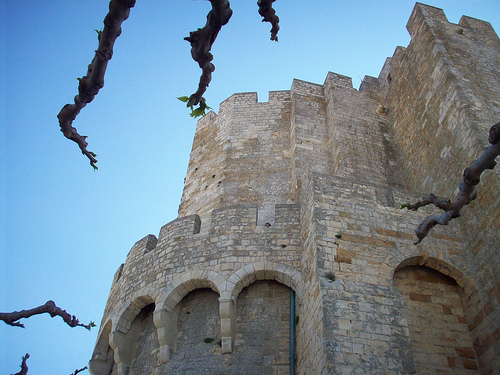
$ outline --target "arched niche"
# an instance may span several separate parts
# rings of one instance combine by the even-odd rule
[[[291,287],[272,279],[259,279],[245,286],[237,296],[235,319],[235,335],[233,352],[229,359],[231,372],[236,374],[245,373],[245,369],[251,368],[255,369],[255,373],[270,374],[290,373],[290,339],[295,341],[295,337],[291,338],[291,324],[295,325],[295,316],[290,316]]]
[[[161,292],[156,301],[156,308],[154,312],[154,323],[158,330],[158,338],[160,343],[159,354],[159,359],[161,364],[168,363],[173,355],[177,333],[178,319],[181,306],[180,303],[184,297],[194,290],[199,289],[210,289],[219,296],[219,290],[218,285],[224,282],[225,278],[213,271],[198,270],[185,273],[180,277],[175,279]]]
[[[151,374],[156,367],[158,362],[159,341],[158,341],[157,330],[153,321],[153,314],[155,307],[154,302],[143,307],[134,319],[131,325],[130,332],[130,336],[134,341],[131,353],[132,358],[130,365],[129,375],[134,375]]]
[[[477,369],[477,362],[472,337],[468,328],[468,324],[471,318],[471,309],[469,296],[463,286],[458,284],[454,276],[463,282],[464,278],[456,269],[440,261],[432,260],[426,264],[435,265],[437,269],[419,264],[418,259],[409,259],[402,263],[394,272],[393,283],[403,297],[404,309],[407,320],[414,359],[417,373],[427,374],[433,373],[473,374]],[[445,270],[446,274],[439,270]]]
[[[176,333],[169,362],[162,365],[161,371],[172,375],[195,374],[205,374],[225,373],[221,353],[221,339],[219,305],[219,294],[209,288],[192,289],[175,307],[176,325]]]
[[[91,359],[89,362],[89,372],[93,375],[108,375],[112,374],[113,369],[114,365],[114,350],[110,347],[109,342],[109,337],[111,332],[112,326],[112,321],[108,320],[104,327],[101,331]]]
[[[153,325],[147,323],[153,321],[153,313],[155,306],[154,293],[142,294],[146,291],[140,291],[133,296],[131,300],[127,301],[122,307],[117,314],[116,324],[113,328],[110,337],[110,345],[114,351],[114,358],[115,364],[112,375],[129,375],[135,360],[134,374],[141,373],[137,364],[137,357],[140,353],[139,361],[143,361],[142,355],[142,351],[138,351],[138,346],[151,346],[156,348],[152,355],[158,357],[159,345],[156,329]],[[153,337],[147,337],[147,343],[142,330],[147,327],[148,332],[153,332]],[[150,355],[149,361],[157,362]],[[139,345],[139,340],[142,340]]]

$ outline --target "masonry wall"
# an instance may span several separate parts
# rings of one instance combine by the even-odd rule
[[[205,220],[209,219],[211,210],[233,205],[250,204],[258,205],[259,211],[259,223],[263,224],[274,219],[274,204],[292,203],[292,188],[290,154],[290,91],[278,91],[269,93],[269,102],[258,102],[256,93],[235,94],[222,103],[218,115],[212,112],[205,118],[199,121],[192,150],[179,212],[181,216],[196,214]]]
[[[489,23],[463,16],[458,24],[449,23],[441,9],[417,4],[407,26],[413,39],[407,49],[398,48],[380,80],[389,80],[386,100],[389,121],[392,126],[401,162],[402,184],[411,190],[428,193],[432,192],[439,196],[452,199],[456,196],[463,169],[479,156],[487,146],[487,130],[500,119],[500,61],[497,57],[500,53],[500,41]],[[480,363],[484,366],[500,366],[496,359],[500,350],[498,342],[499,331],[490,327],[500,327],[500,275],[493,259],[498,259],[500,212],[500,201],[496,198],[500,192],[499,172],[497,167],[494,171],[484,173],[483,180],[477,187],[479,198],[463,210],[462,217],[451,225],[460,227],[463,251],[475,276],[475,281],[480,292],[481,305],[488,311],[478,312],[470,329],[474,331],[476,349],[480,354]]]
[[[499,169],[487,172],[478,187],[479,198],[463,210],[463,215],[445,227],[438,226],[416,247],[414,231],[426,215],[435,212],[431,206],[414,212],[398,209],[401,204],[418,200],[426,192],[453,199],[464,167],[478,156],[486,146],[486,130],[500,118],[500,43],[488,23],[463,16],[458,26],[447,22],[442,10],[417,3],[407,25],[413,40],[407,48],[398,47],[377,78],[366,76],[359,90],[353,89],[351,78],[330,72],[322,85],[293,79],[291,90],[270,92],[269,102],[258,102],[256,93],[236,93],[221,104],[218,115],[212,112],[198,122],[178,218],[162,227],[158,235],[148,235],[134,245],[115,275],[90,366],[92,374],[260,373],[285,374],[293,367],[298,374],[394,373],[495,374],[500,368],[500,275],[498,271],[500,230]],[[295,297],[296,316],[290,316],[291,297]],[[290,338],[292,325],[296,335]]]

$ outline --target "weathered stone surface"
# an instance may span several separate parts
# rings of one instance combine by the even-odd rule
[[[270,92],[268,102],[258,102],[256,93],[236,93],[221,104],[218,114],[212,112],[198,122],[178,218],[162,227],[158,236],[148,235],[134,245],[115,275],[89,370],[94,374],[285,374],[292,364],[298,374],[495,374],[500,368],[500,198],[499,168],[485,174],[478,188],[479,198],[463,210],[462,216],[446,227],[437,227],[416,247],[414,231],[431,207],[415,213],[398,209],[401,204],[417,200],[424,191],[453,199],[464,168],[487,147],[486,130],[500,120],[500,42],[489,23],[463,16],[459,24],[449,23],[440,9],[417,3],[407,25],[412,38],[407,48],[399,47],[387,60],[378,77],[365,77],[359,90],[354,89],[350,78],[330,72],[322,85],[294,79],[290,90]],[[295,291],[294,352],[290,358],[290,290]]]

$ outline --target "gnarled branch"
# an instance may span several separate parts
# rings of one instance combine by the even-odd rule
[[[178,98],[187,103],[187,107],[193,109],[192,116],[204,115],[206,109],[209,109],[203,96],[212,78],[212,74],[216,67],[212,64],[213,56],[210,52],[212,46],[215,41],[220,30],[224,25],[228,23],[232,15],[229,1],[225,0],[210,0],[212,7],[211,11],[208,13],[206,25],[202,28],[190,33],[189,37],[184,38],[191,44],[191,54],[193,58],[199,65],[202,71],[197,91],[188,98],[184,97]],[[279,19],[276,15],[272,5],[275,0],[258,0],[259,14],[264,18],[263,21],[272,23],[271,40],[277,40],[277,35],[279,28]],[[198,109],[194,110],[192,106],[201,105]]]
[[[262,22],[270,22],[272,26],[271,33],[271,40],[278,41],[277,35],[279,30],[279,19],[275,11],[272,6],[275,0],[258,0],[257,4],[259,8],[258,12],[263,18]]]
[[[85,76],[79,79],[78,94],[74,99],[74,104],[66,104],[61,110],[57,117],[58,117],[61,130],[66,138],[70,139],[77,143],[83,154],[87,156],[93,168],[97,170],[96,162],[97,164],[96,154],[86,149],[88,145],[86,140],[87,136],[80,135],[77,130],[72,124],[76,117],[85,106],[92,101],[104,84],[104,77],[108,62],[112,58],[113,52],[113,47],[117,37],[121,34],[121,25],[128,17],[130,13],[130,9],[135,5],[136,0],[111,0],[109,4],[109,12],[104,20],[104,27],[102,32],[98,32],[99,46]]]
[[[211,80],[212,73],[216,67],[211,63],[213,56],[210,52],[212,46],[216,39],[219,32],[223,25],[227,24],[232,15],[232,10],[229,1],[225,0],[210,0],[212,7],[207,16],[207,21],[204,27],[190,33],[189,37],[183,38],[191,44],[191,53],[192,57],[199,65],[202,70],[202,74],[199,81],[198,90],[189,97],[188,107],[197,105],[202,102],[203,96]]]
[[[92,322],[86,325],[79,323],[79,320],[73,315],[71,315],[64,310],[56,306],[55,302],[50,300],[45,303],[45,304],[32,309],[26,310],[16,311],[9,313],[0,313],[0,320],[2,320],[7,324],[12,326],[16,326],[24,328],[23,324],[18,321],[23,318],[28,318],[32,316],[47,313],[52,317],[59,316],[71,327],[75,327],[80,326],[85,328],[89,330],[96,325]]]
[[[480,181],[481,174],[487,169],[493,169],[496,164],[495,158],[500,154],[500,122],[490,128],[489,136],[488,140],[491,145],[485,149],[483,153],[479,158],[472,162],[470,166],[463,171],[463,180],[459,186],[460,194],[454,202],[442,200],[438,198],[433,194],[414,204],[402,206],[410,210],[416,211],[421,207],[431,204],[445,211],[440,215],[428,215],[419,226],[415,232],[417,236],[418,240],[415,244],[420,243],[428,234],[435,225],[447,225],[453,219],[459,217],[461,208],[476,199],[477,195],[476,186]]]
[[[21,369],[18,373],[14,374],[10,374],[13,375],[26,375],[28,372],[28,367],[26,363],[27,359],[30,357],[28,352],[26,355],[22,357]]]

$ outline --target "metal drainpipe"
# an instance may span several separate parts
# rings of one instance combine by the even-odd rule
[[[290,292],[290,375],[294,375],[295,373],[295,357],[294,353],[295,349],[295,298],[295,293],[292,289]]]

